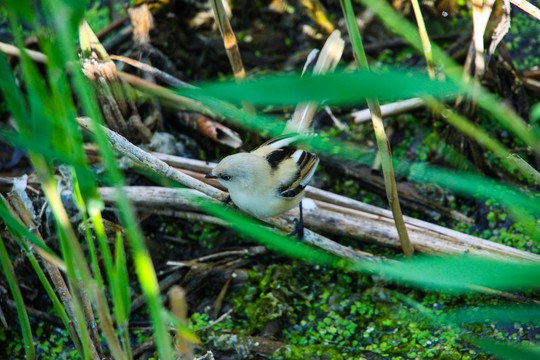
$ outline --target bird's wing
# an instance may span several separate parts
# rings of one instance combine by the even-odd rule
[[[286,198],[294,198],[303,191],[311,179],[319,162],[319,159],[316,155],[304,150],[297,150],[291,155],[290,159],[294,161],[296,171],[289,181],[283,184],[278,190],[279,196]]]
[[[306,187],[314,173],[320,159],[314,154],[302,149],[298,149],[294,144],[296,141],[314,135],[312,134],[284,134],[268,141],[252,152],[254,154],[266,159],[277,179],[282,179],[282,181],[277,189],[279,196],[286,198],[294,198]]]

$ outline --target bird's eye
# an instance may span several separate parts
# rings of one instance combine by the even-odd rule
[[[226,174],[223,174],[219,175],[219,178],[223,180],[228,181],[231,179],[231,176]]]

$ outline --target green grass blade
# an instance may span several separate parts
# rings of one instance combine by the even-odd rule
[[[484,287],[502,290],[538,289],[540,285],[537,280],[540,276],[540,264],[509,262],[502,260],[466,256],[456,257],[438,257],[418,256],[411,260],[380,264],[358,263],[357,270],[374,272],[379,275],[390,278],[395,281],[408,283],[433,290],[443,290],[448,292],[463,293],[474,291],[478,291],[478,287]]]
[[[527,346],[508,343],[503,343],[483,338],[476,338],[469,341],[503,359],[510,360],[535,360],[540,358],[540,346]]]
[[[27,0],[3,0],[3,4],[6,8],[15,13],[19,16],[23,18],[28,22],[33,23],[36,21],[35,17],[36,13],[34,9],[34,5],[31,1]]]
[[[171,338],[168,332],[166,323],[162,317],[162,306],[155,271],[136,222],[133,210],[122,193],[121,188],[124,182],[122,175],[116,167],[113,154],[100,129],[94,133],[94,139],[100,149],[108,175],[107,181],[114,185],[117,192],[118,206],[122,221],[126,228],[126,234],[132,250],[136,271],[144,294],[145,294],[150,311],[150,315],[155,332],[156,345],[161,358],[167,360],[173,358]],[[77,63],[75,56],[76,52],[71,41],[75,38],[76,26],[69,26],[62,15],[69,10],[66,4],[58,0],[51,0],[49,3],[51,16],[58,32],[57,43],[65,64],[72,63]],[[102,123],[100,111],[96,104],[94,95],[80,69],[73,68],[71,74],[75,91],[81,103],[84,112],[88,115],[97,123]],[[89,214],[96,210],[91,202],[85,199],[89,208]]]
[[[7,206],[3,197],[0,196],[0,216],[5,222],[9,230],[13,235],[16,239],[27,239],[33,244],[39,247],[45,251],[53,257],[56,261],[61,262],[58,256],[41,240],[34,234],[23,225],[12,215]]]
[[[342,73],[331,73],[317,76],[279,75],[236,83],[231,81],[227,82],[213,82],[200,85],[200,89],[182,89],[176,90],[180,95],[197,98],[204,95],[238,103],[243,100],[262,105],[293,105],[303,102],[312,101],[335,105],[357,105],[365,102],[365,98],[400,99],[426,95],[439,96],[449,96],[456,95],[462,90],[452,82],[446,81],[433,81],[426,74],[418,72],[405,72],[398,70],[377,73],[366,71],[361,71]]]
[[[459,173],[439,168],[427,166],[423,164],[413,164],[410,168],[409,180],[425,183],[431,182],[449,188],[453,191],[467,196],[472,198],[495,199],[512,212],[518,221],[523,223],[527,230],[533,237],[533,239],[540,239],[540,230],[535,219],[540,212],[540,202],[537,198],[526,195],[513,187],[502,183],[473,174],[467,173]]]
[[[257,221],[252,218],[235,211],[230,210],[222,205],[207,200],[203,198],[193,197],[192,200],[206,212],[222,219],[229,223],[232,228],[236,231],[252,238],[274,250],[277,250],[291,257],[307,260],[316,263],[337,266],[340,259],[332,255],[312,247],[290,237],[286,237],[263,227]]]
[[[128,359],[132,359],[133,357],[131,350],[130,337],[128,328],[129,324],[130,308],[131,304],[130,295],[130,285],[128,273],[128,269],[125,255],[123,237],[118,232],[116,237],[115,252],[114,277],[113,296],[115,308],[115,314],[124,350],[126,351]]]
[[[26,105],[22,94],[17,84],[14,76],[4,54],[0,51],[0,87],[8,108],[18,122],[24,119],[29,119],[29,115],[26,109]]]
[[[28,316],[22,295],[20,291],[14,269],[6,249],[3,239],[0,236],[0,261],[11,291],[16,307],[23,337],[24,347],[26,358],[32,360],[36,357],[31,328]]]
[[[443,318],[445,322],[449,322],[457,324],[476,323],[482,323],[488,321],[509,324],[513,324],[516,322],[529,322],[533,321],[538,322],[540,321],[540,309],[538,306],[528,305],[519,305],[513,305],[500,307],[490,306],[468,308],[463,308],[451,311],[445,314]]]

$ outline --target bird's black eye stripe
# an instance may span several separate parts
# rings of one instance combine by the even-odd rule
[[[226,174],[222,174],[218,175],[219,178],[223,180],[227,181],[231,179],[231,176]]]

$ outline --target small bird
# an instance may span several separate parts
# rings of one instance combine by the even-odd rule
[[[314,174],[319,161],[318,156],[296,145],[312,135],[308,130],[318,105],[316,102],[298,104],[292,117],[287,123],[283,134],[268,141],[250,153],[242,153],[226,156],[205,178],[215,178],[230,191],[228,200],[232,200],[237,207],[254,215],[261,218],[275,216],[280,214],[300,205],[300,219],[297,223],[295,234],[299,237],[303,237],[302,205],[301,201],[305,193],[305,188]],[[303,74],[307,68],[312,67],[315,75],[334,70],[342,55],[344,44],[339,31],[334,31],[327,40],[320,53],[316,50],[310,52]]]

